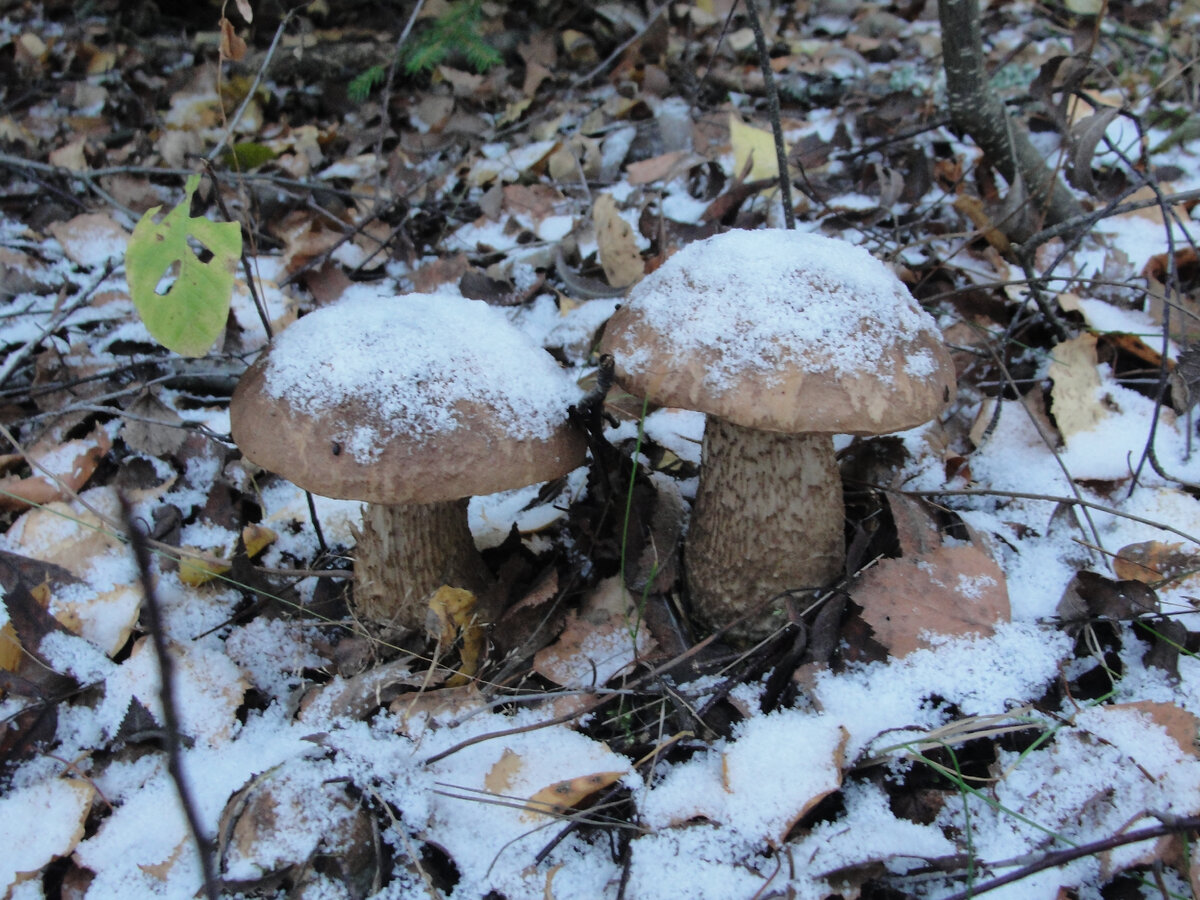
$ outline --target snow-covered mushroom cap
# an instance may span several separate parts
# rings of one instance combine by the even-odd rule
[[[578,400],[581,392],[551,356],[485,303],[453,297],[413,294],[395,297],[358,285],[339,303],[307,315],[280,334],[240,381],[230,406],[233,440],[251,461],[323,496],[391,504],[432,503],[514,488],[560,476],[583,463],[586,440],[567,423],[567,407]]]
[[[634,288],[627,302],[609,321],[601,349],[615,357],[617,381],[630,391],[660,405],[698,410],[748,428],[789,433],[883,434],[914,427],[938,415],[955,391],[954,369],[934,320],[920,308],[892,271],[866,251],[847,242],[792,230],[733,231],[688,245]]]

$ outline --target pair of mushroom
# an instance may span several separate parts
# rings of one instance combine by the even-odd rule
[[[601,350],[615,357],[617,380],[624,388],[657,404],[707,413],[700,482],[685,550],[689,591],[700,619],[741,639],[758,639],[774,629],[771,613],[743,614],[786,591],[820,588],[843,574],[845,563],[842,489],[831,437],[834,433],[883,434],[914,427],[938,415],[954,394],[954,368],[935,324],[888,269],[864,250],[841,241],[790,231],[733,232],[691,244],[636,286],[606,328]],[[369,501],[358,546],[356,603],[363,617],[421,630],[427,595],[443,584],[483,591],[488,580],[466,524],[466,498],[558,477],[583,462],[585,438],[567,424],[567,407],[579,397],[577,389],[552,359],[489,307],[473,301],[417,295],[388,299],[360,287],[352,297],[300,320],[281,335],[239,383],[230,412],[234,439],[251,460],[320,495]]]

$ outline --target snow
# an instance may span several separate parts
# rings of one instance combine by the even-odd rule
[[[266,364],[264,391],[315,417],[335,417],[351,396],[376,411],[375,423],[344,422],[344,450],[365,463],[378,457],[390,437],[404,433],[431,434],[452,432],[462,424],[460,405],[480,404],[495,411],[496,419],[505,423],[514,440],[548,438],[566,417],[567,409],[581,394],[553,360],[488,304],[444,295],[392,295],[378,287],[350,287],[340,302],[308,315],[277,337]]]
[[[652,277],[632,288],[627,305],[640,312],[646,330],[669,337],[679,356],[704,350],[711,360],[704,377],[705,391],[720,397],[742,379],[751,377],[772,385],[784,379],[786,370],[797,366],[835,378],[851,372],[873,371],[880,360],[889,358],[896,346],[934,333],[936,327],[886,266],[861,247],[812,233],[769,229],[756,231],[735,231],[687,245],[664,263]],[[655,360],[652,349],[646,346],[622,354],[622,367],[634,374],[652,371]],[[906,369],[919,377],[937,371],[938,363],[927,350],[916,350],[904,360]]]

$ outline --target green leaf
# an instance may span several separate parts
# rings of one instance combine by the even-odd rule
[[[240,142],[234,144],[230,151],[226,151],[225,158],[227,162],[236,162],[238,170],[248,171],[276,159],[278,154],[268,146],[255,142]]]
[[[187,178],[184,200],[155,224],[154,218],[162,207],[154,207],[146,212],[136,226],[128,244],[125,259],[127,281],[133,302],[151,335],[165,347],[184,356],[203,356],[225,328],[231,301],[236,261],[240,258],[242,242],[240,227],[235,223],[219,223],[189,216],[190,203],[200,181],[199,174]],[[175,280],[164,293],[159,294],[158,285],[174,274]],[[202,262],[193,246],[204,247],[212,257]]]

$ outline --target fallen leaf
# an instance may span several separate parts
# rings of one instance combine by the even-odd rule
[[[654,642],[644,624],[637,618],[631,595],[622,585],[618,575],[599,583],[585,600],[578,614],[568,616],[565,627],[555,643],[534,655],[534,670],[549,680],[564,687],[599,687],[638,661],[653,649]]]
[[[1094,334],[1085,333],[1057,345],[1053,350],[1048,373],[1053,383],[1051,394],[1051,412],[1065,441],[1069,444],[1072,437],[1095,427],[1105,417],[1106,412],[1099,402],[1101,384],[1096,351],[1097,338]]]
[[[1197,735],[1200,731],[1200,718],[1175,704],[1171,703],[1150,701],[1146,700],[1115,704],[1110,708],[1117,709],[1134,709],[1157,725],[1162,727],[1185,755],[1200,759],[1200,748],[1197,744]]]
[[[635,240],[632,227],[621,217],[616,203],[610,194],[601,194],[596,199],[593,209],[593,220],[598,247],[599,258],[609,284],[615,287],[628,287],[640,280],[644,271],[644,265]]]
[[[1200,572],[1200,551],[1181,543],[1170,543],[1154,541],[1129,544],[1118,551],[1112,562],[1113,571],[1119,578],[1151,584],[1165,580],[1174,580],[1180,576]]]
[[[429,610],[436,624],[436,638],[443,647],[450,647],[461,635],[461,645],[459,649],[461,664],[459,671],[447,681],[447,687],[456,687],[467,683],[479,669],[485,649],[486,638],[484,625],[478,618],[476,595],[469,590],[443,585],[435,591],[429,602]]]
[[[735,175],[747,182],[778,178],[779,171],[773,132],[744,124],[736,113],[731,113],[729,117],[730,139],[735,159],[734,168]]]
[[[0,508],[21,509],[33,505],[40,506],[68,499],[82,488],[91,477],[99,463],[111,449],[111,442],[106,431],[97,426],[88,437],[72,440],[55,447],[29,448],[27,458],[34,470],[27,476],[6,476],[0,480]]]
[[[490,793],[500,796],[506,796],[510,794],[524,765],[522,757],[510,748],[505,747],[499,760],[495,762],[484,777],[484,788]]]
[[[112,259],[119,259],[124,254],[130,236],[128,232],[107,214],[97,213],[87,213],[75,217],[65,222],[54,223],[47,228],[62,246],[65,254],[71,261],[85,268],[98,268],[108,263]]]
[[[851,592],[851,599],[863,609],[862,617],[872,628],[878,641],[895,657],[902,657],[916,650],[932,646],[928,635],[959,636],[969,634],[992,635],[996,623],[1009,621],[1010,611],[1005,578],[998,565],[987,554],[972,546],[938,547],[921,557],[886,559],[864,572]]]
[[[1154,591],[1139,580],[1115,581],[1093,572],[1082,571],[1077,573],[1065,589],[1057,607],[1057,613],[1067,626],[1067,633],[1075,634],[1088,622],[1098,619],[1114,621],[1124,620],[1159,612],[1158,598]]]
[[[623,771],[608,771],[577,777],[556,782],[534,793],[525,804],[524,818],[536,819],[544,815],[562,816],[572,809],[580,805],[583,801],[620,780],[627,773]]]
[[[83,836],[85,823],[95,796],[95,789],[86,781],[57,778],[43,781],[33,785],[9,790],[0,799],[0,835],[5,851],[0,856],[0,890],[6,897],[13,885],[39,874],[51,861],[71,853]]]
[[[200,357],[208,352],[225,327],[230,307],[235,276],[234,267],[241,254],[242,242],[240,225],[232,222],[221,223],[190,215],[191,201],[199,185],[200,175],[192,175],[187,179],[183,200],[159,221],[154,221],[162,206],[149,209],[136,225],[125,253],[126,277],[133,302],[152,336],[167,348],[185,356]],[[202,260],[192,244],[199,244],[210,256]],[[160,282],[172,278],[171,283],[160,293]]]

